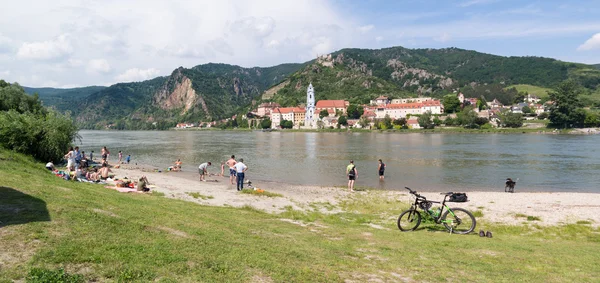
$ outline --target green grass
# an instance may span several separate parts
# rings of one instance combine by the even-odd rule
[[[537,96],[540,98],[548,97],[548,91],[553,91],[549,88],[547,88],[536,86],[524,84],[519,84],[517,85],[511,85],[507,87],[508,88],[506,89],[515,87],[519,92],[526,92]]]
[[[494,239],[480,238],[476,235],[452,235],[438,225],[423,225],[418,231],[402,233],[396,227],[396,217],[409,206],[378,191],[356,194],[336,206],[346,212],[322,213],[315,211],[298,211],[290,208],[278,215],[262,212],[250,206],[240,208],[204,206],[195,203],[144,194],[123,194],[99,185],[64,181],[48,173],[41,163],[0,149],[0,260],[0,282],[23,281],[30,276],[61,278],[63,282],[95,281],[100,282],[309,282],[426,281],[485,282],[595,282],[600,276],[597,266],[600,231],[588,225],[568,225],[552,227],[494,225],[478,220],[480,226],[494,233]],[[321,207],[331,207],[326,204],[314,204]]]
[[[209,196],[203,195],[197,192],[187,192],[185,193],[191,196],[196,199],[200,198],[204,200],[210,199],[214,199],[214,197],[213,196]]]
[[[482,210],[478,210],[476,211],[475,211],[472,213],[474,217],[479,218],[479,217],[483,217],[484,215]]]
[[[581,225],[591,225],[592,223],[591,221],[579,220],[581,221],[577,221],[576,224]]]
[[[519,213],[518,213],[514,215],[516,216],[514,217],[519,218],[526,218],[527,221],[541,221],[541,218],[537,216],[531,216]]]
[[[245,194],[256,195],[260,196],[273,197],[283,197],[283,195],[276,193],[266,191],[260,192],[257,191],[252,189],[243,189],[241,192]]]

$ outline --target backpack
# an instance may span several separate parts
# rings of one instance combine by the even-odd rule
[[[351,176],[355,176],[356,174],[355,170],[355,166],[354,165],[350,171],[349,171],[348,175]]]
[[[468,201],[468,197],[467,197],[466,193],[454,193],[451,195],[450,196],[448,201],[451,202],[466,202]]]

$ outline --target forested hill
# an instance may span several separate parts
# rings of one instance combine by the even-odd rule
[[[140,82],[115,84],[109,87],[93,87],[64,90],[27,88],[28,92],[38,92],[45,105],[54,105],[60,110],[70,110],[80,126],[87,128],[104,128],[108,126],[119,129],[139,129],[168,128],[179,122],[195,122],[217,120],[246,112],[252,105],[261,101],[274,101],[286,106],[294,106],[305,102],[307,86],[312,83],[315,88],[316,99],[346,99],[353,103],[363,104],[380,95],[385,95],[394,98],[422,95],[440,97],[456,90],[463,92],[467,97],[484,97],[489,100],[497,98],[503,103],[511,103],[523,95],[520,91],[531,89],[546,90],[567,79],[573,79],[584,87],[584,102],[600,106],[600,65],[589,65],[564,62],[548,58],[536,57],[505,57],[456,48],[432,49],[408,49],[401,46],[381,49],[343,49],[301,64],[283,64],[266,68],[245,68],[233,65],[210,63],[188,68],[176,68],[170,76]]]
[[[172,127],[179,122],[195,122],[215,120],[226,118],[249,108],[250,104],[258,98],[267,89],[271,86],[279,83],[299,68],[302,64],[286,64],[265,68],[245,68],[233,65],[209,63],[188,69],[181,67],[173,71],[171,75],[141,82],[127,83],[120,83],[101,90],[75,104],[69,109],[75,114],[78,124],[85,128],[104,128],[108,126],[118,129],[161,129]]]
[[[70,104],[75,100],[84,98],[89,96],[97,92],[106,88],[107,87],[101,86],[87,86],[89,87],[69,88],[41,88],[23,87],[25,92],[32,95],[36,93],[39,95],[39,98],[45,106],[53,106],[62,111],[67,110],[72,107]]]
[[[392,47],[378,50],[360,49],[344,49],[319,58],[293,74],[264,98],[286,105],[294,105],[304,100],[306,87],[312,82],[316,92],[316,99],[349,99],[351,103],[367,103],[371,99],[383,94],[392,97],[401,97],[421,95],[440,97],[456,89],[465,90],[483,95],[494,96],[493,90],[504,92],[506,87],[513,85],[528,85],[551,88],[565,79],[572,78],[591,91],[595,91],[600,83],[600,71],[589,65],[564,62],[548,58],[536,57],[505,57],[456,48],[434,49],[409,49],[401,47]]]

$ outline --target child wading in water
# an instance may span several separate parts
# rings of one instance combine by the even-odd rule
[[[221,162],[221,171],[220,176],[222,177],[224,176],[225,162]]]

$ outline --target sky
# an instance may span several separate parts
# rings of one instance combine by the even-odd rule
[[[231,64],[247,67],[259,66],[264,67],[293,62],[300,63],[343,48],[366,48],[375,49],[396,46],[411,48],[436,48],[455,47],[504,56],[538,56],[590,64],[600,64],[600,0],[576,0],[568,1],[546,0],[362,0],[216,0],[212,1],[104,0],[100,1],[82,0],[21,0],[4,2],[0,14],[0,79],[33,87],[75,87],[137,81],[168,75],[179,66],[190,67],[210,62]]]

